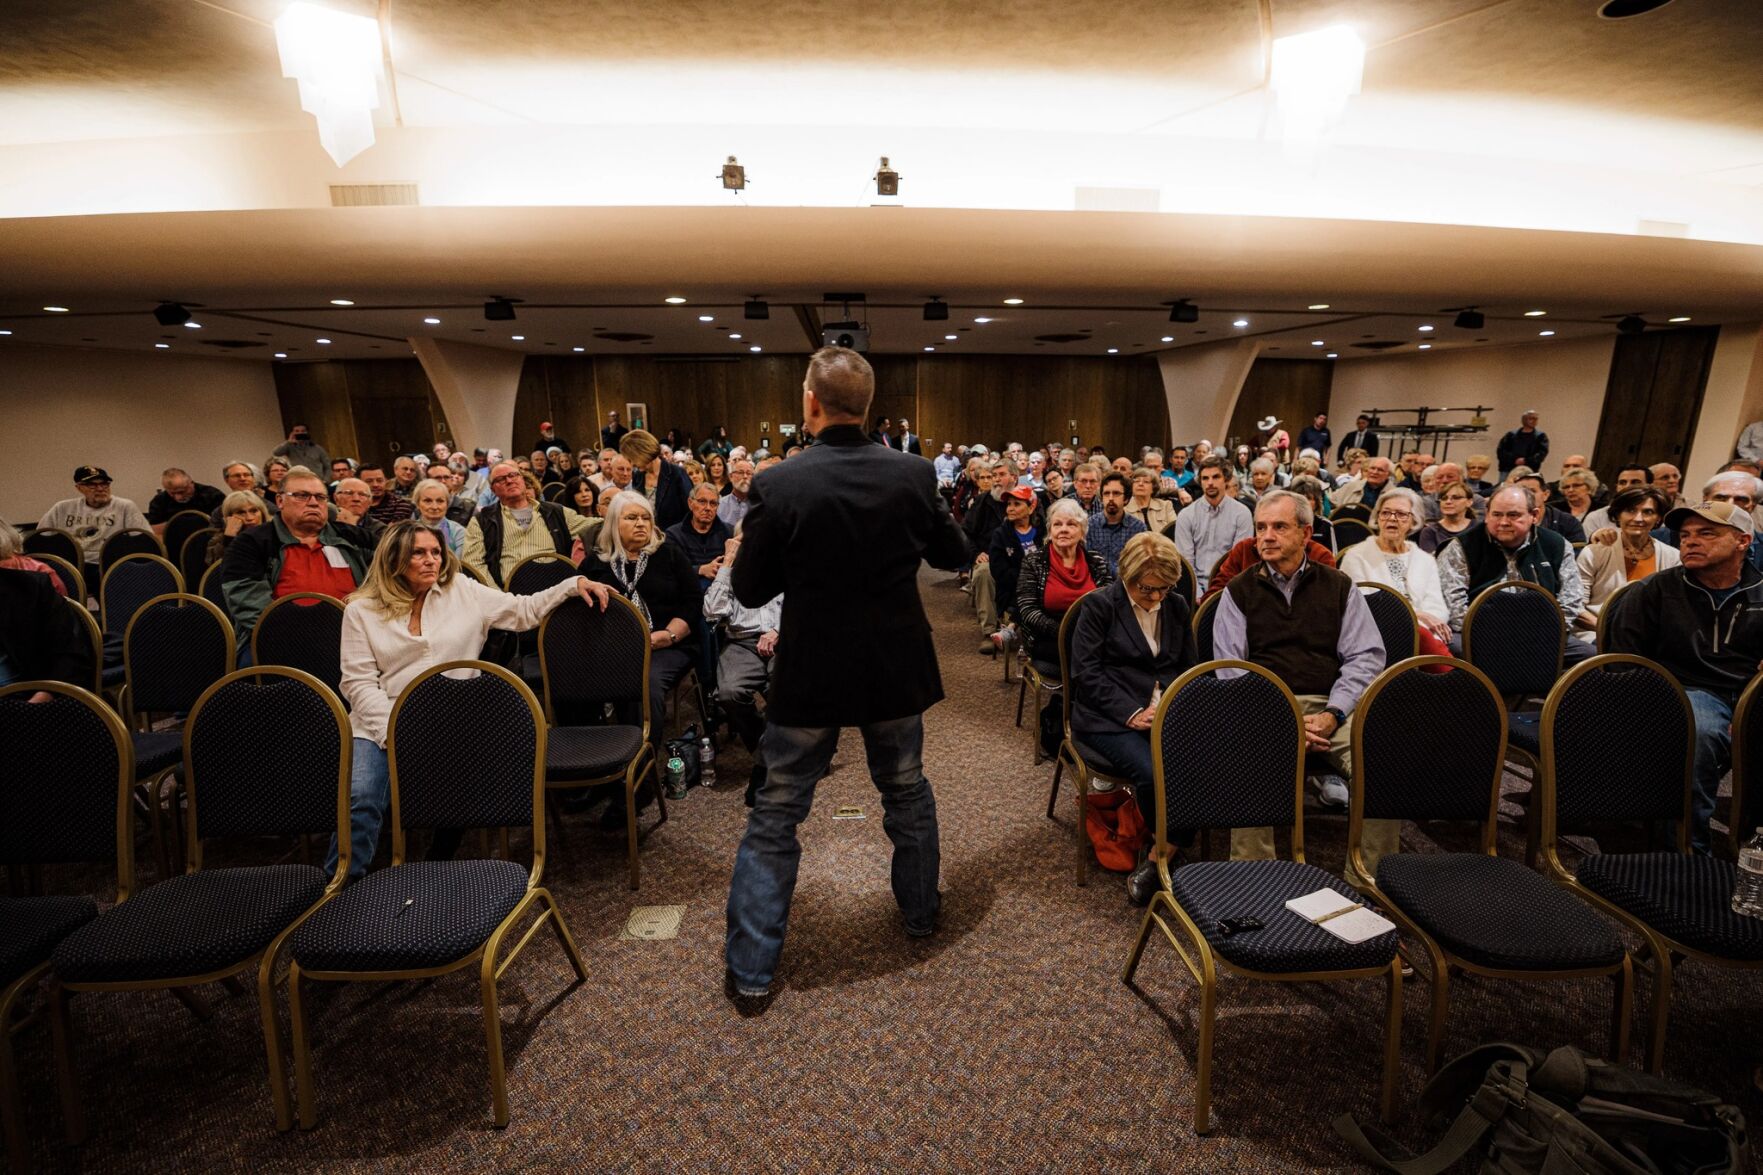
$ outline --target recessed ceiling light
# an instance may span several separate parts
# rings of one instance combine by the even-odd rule
[[[154,344],[156,349],[170,349],[170,344],[161,342]]]
[[[739,340],[743,338],[742,333],[731,332],[728,337],[732,340]]]
[[[437,317],[425,317],[423,320],[425,324],[432,325],[437,325],[441,323],[441,319]]]
[[[1553,330],[1543,330],[1539,332],[1539,337],[1550,337],[1554,336],[1556,332]]]
[[[1547,310],[1538,309],[1535,309],[1524,312],[1524,317],[1541,317],[1547,314]]]
[[[758,353],[762,351],[762,347],[756,344],[749,347],[749,352]]]
[[[572,348],[573,352],[580,353],[585,352],[585,347],[581,346],[576,346]]]
[[[273,356],[278,359],[283,359],[287,358],[287,352],[276,352]]]
[[[975,317],[973,321],[978,324],[985,324],[994,320],[989,317],[981,316],[979,317]]]
[[[1248,319],[1238,319],[1233,321],[1232,326],[1239,328],[1244,328],[1250,325]]]
[[[517,334],[511,336],[512,341],[525,341],[526,336]]]
[[[1432,332],[1436,328],[1431,324],[1422,324],[1417,329],[1421,332]]]
[[[1108,354],[1115,354],[1119,353],[1119,348],[1108,348],[1107,351]]]
[[[13,332],[9,329],[0,329],[0,336],[10,336]]]
[[[70,311],[67,307],[52,305],[47,305],[41,308],[45,311],[55,313],[66,313]]]
[[[713,315],[698,315],[698,321],[707,323],[715,320]]]
[[[681,296],[669,296],[664,299],[667,304],[674,305],[683,304],[688,300]]]
[[[1328,352],[1325,357],[1329,359],[1333,359],[1338,358],[1338,353],[1334,352]]]
[[[922,349],[926,352],[934,352],[936,347],[927,345]]]
[[[1320,339],[1316,340],[1312,340],[1311,345],[1319,347],[1326,345],[1325,341]]]
[[[1169,343],[1174,341],[1174,336],[1166,336],[1161,337],[1160,341],[1164,343]]]
[[[1008,305],[1015,306],[1023,304],[1023,299],[1019,297],[1003,298],[1003,304]]]
[[[1674,324],[1692,321],[1690,316],[1676,316],[1668,319],[1668,322]]]
[[[353,306],[355,304],[352,300],[346,299],[331,299],[330,304],[341,307]]]
[[[944,336],[946,341],[956,341],[959,337],[955,334],[948,334]]]
[[[322,345],[327,345],[331,344],[332,340],[328,338],[321,338],[316,338],[316,343]]]
[[[1326,310],[1330,308],[1330,304],[1324,303],[1317,303],[1308,305],[1308,309],[1313,311]]]
[[[202,329],[202,324],[194,321],[190,321],[183,324],[186,329],[193,329],[197,330]]]
[[[1418,350],[1424,350],[1431,349],[1432,345],[1428,343],[1424,343],[1419,345]]]

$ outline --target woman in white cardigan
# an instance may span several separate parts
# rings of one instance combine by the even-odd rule
[[[1606,510],[1618,536],[1615,542],[1589,541],[1578,555],[1579,570],[1587,591],[1587,604],[1578,615],[1573,635],[1580,640],[1595,641],[1599,613],[1610,597],[1626,584],[1681,564],[1679,550],[1652,537],[1671,505],[1663,491],[1646,485],[1623,491],[1614,498]]]
[[[389,800],[389,769],[385,747],[389,717],[397,697],[422,671],[448,661],[476,659],[490,630],[529,631],[564,601],[576,595],[604,609],[610,589],[580,576],[530,596],[518,596],[483,585],[460,571],[461,563],[436,530],[420,519],[407,519],[388,526],[376,550],[366,581],[347,601],[341,636],[341,692],[349,704],[353,744],[351,791],[351,879],[362,876],[372,860]],[[333,842],[326,869],[334,868],[338,849]],[[461,671],[455,676],[472,676],[476,671]]]
[[[1357,582],[1372,582],[1387,585],[1402,593],[1411,603],[1421,630],[1448,644],[1450,633],[1447,621],[1448,614],[1434,557],[1408,540],[1421,526],[1423,511],[1420,496],[1410,489],[1397,487],[1385,490],[1378,500],[1375,517],[1376,533],[1342,553],[1337,568]]]

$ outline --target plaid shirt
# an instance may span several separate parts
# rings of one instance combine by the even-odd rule
[[[1092,518],[1084,541],[1086,548],[1101,555],[1106,561],[1110,570],[1118,575],[1118,560],[1125,545],[1134,535],[1147,532],[1147,528],[1143,522],[1129,514],[1123,516],[1121,523],[1112,525],[1107,522],[1105,514],[1098,512]]]

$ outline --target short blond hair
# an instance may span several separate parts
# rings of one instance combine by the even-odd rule
[[[660,443],[656,437],[647,430],[638,428],[627,431],[620,441],[619,453],[635,467],[645,467],[660,455]]]
[[[1119,577],[1123,583],[1130,585],[1136,584],[1147,575],[1154,574],[1163,579],[1173,588],[1180,584],[1182,577],[1182,559],[1173,541],[1161,534],[1146,532],[1134,536],[1126,544],[1118,560]]]

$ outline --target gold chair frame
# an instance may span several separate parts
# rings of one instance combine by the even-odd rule
[[[1191,629],[1196,639],[1196,650],[1198,653],[1198,641],[1202,622],[1212,611],[1216,609],[1224,593],[1222,589],[1220,591],[1207,596],[1194,607],[1190,623]]]
[[[572,790],[624,781],[629,887],[634,891],[640,887],[639,839],[635,796],[644,775],[653,772],[660,816],[650,833],[666,822],[668,815],[658,762],[650,739],[653,717],[651,713],[648,683],[652,647],[646,639],[643,645],[640,698],[642,739],[638,752],[621,770],[588,780],[560,782],[554,785],[547,781],[545,786],[557,790]],[[547,728],[557,724],[551,690],[551,672],[546,653],[545,635],[554,612],[542,619],[538,639],[543,694],[543,717]],[[634,604],[616,591],[608,595],[608,608],[621,608],[628,612],[628,619],[642,629],[643,621]]]
[[[1071,675],[1068,626],[1075,626],[1079,611],[1094,594],[1094,589],[1074,602],[1061,619],[1059,635],[1063,737],[1055,759],[1055,769],[1046,811],[1047,818],[1054,819],[1061,777],[1066,766],[1070,765],[1076,788],[1076,817],[1074,823],[1074,834],[1077,852],[1077,886],[1086,886],[1092,849],[1088,838],[1086,820],[1092,781],[1100,779],[1118,788],[1131,789],[1131,782],[1123,776],[1097,770],[1081,754],[1071,730]]]
[[[1295,696],[1280,678],[1258,665],[1236,660],[1213,660],[1186,671],[1165,690],[1154,720],[1151,736],[1156,806],[1152,860],[1156,862],[1160,883],[1153,895],[1120,978],[1130,986],[1154,927],[1160,930],[1201,990],[1194,1128],[1197,1135],[1210,1133],[1212,1049],[1219,970],[1242,977],[1280,983],[1386,978],[1385,1037],[1380,1112],[1385,1123],[1393,1119],[1402,1014],[1402,959],[1398,950],[1387,966],[1322,972],[1261,972],[1238,966],[1216,954],[1201,931],[1173,896],[1169,861],[1175,852],[1166,836],[1167,814],[1166,777],[1162,732],[1170,704],[1191,681],[1227,669],[1256,674],[1277,686],[1290,706],[1298,741],[1293,753],[1293,823],[1290,828],[1293,861],[1304,863],[1303,830],[1304,750],[1302,742],[1302,712]],[[1170,922],[1176,923],[1193,949],[1191,956]]]
[[[281,1132],[293,1127],[274,991],[274,972],[287,940],[299,926],[342,889],[348,874],[352,737],[349,723],[339,700],[325,685],[305,672],[289,667],[250,667],[229,673],[206,689],[192,708],[186,726],[184,755],[186,874],[198,873],[203,863],[203,845],[197,834],[199,790],[190,757],[189,736],[208,700],[224,687],[238,680],[277,677],[292,679],[312,689],[330,709],[337,724],[340,749],[336,800],[339,865],[318,900],[275,936],[265,949],[224,967],[198,975],[136,981],[77,983],[55,980],[50,989],[57,1028],[57,1046],[67,1070],[71,1074],[71,1026],[64,993],[71,991],[140,991],[171,990],[200,1014],[206,1014],[206,1005],[190,989],[205,983],[233,981],[255,967],[257,977],[258,1009],[265,1044],[276,1127]],[[70,1137],[77,1143],[84,1136],[83,1118],[76,1101],[68,1102]]]
[[[202,568],[205,575],[210,565],[206,558],[206,545],[215,535],[223,533],[222,528],[211,526],[195,531],[185,537],[174,561],[181,571],[188,567],[190,543],[201,541],[204,545]],[[216,559],[216,564],[222,561]],[[186,575],[186,587],[188,582]]]
[[[1607,619],[1617,601],[1640,581],[1636,580],[1624,583],[1603,602],[1598,613],[1598,621],[1595,631],[1595,650],[1600,654],[1607,652],[1607,642],[1608,638]]]
[[[1647,1049],[1647,1070],[1657,1075],[1662,1070],[1675,968],[1673,954],[1720,967],[1744,970],[1763,970],[1763,961],[1732,960],[1708,953],[1674,939],[1584,886],[1559,858],[1556,777],[1553,725],[1560,701],[1570,687],[1582,677],[1617,664],[1631,664],[1659,673],[1671,686],[1679,699],[1687,732],[1683,772],[1682,804],[1676,824],[1677,852],[1687,854],[1692,798],[1695,739],[1693,710],[1681,685],[1657,663],[1630,654],[1601,654],[1576,665],[1553,689],[1545,706],[1542,727],[1543,768],[1542,772],[1541,855],[1545,875],[1633,932],[1645,944],[1643,965],[1651,965],[1653,975]],[[1742,801],[1735,758],[1734,802]],[[1753,692],[1754,682],[1741,700],[1742,705]]]
[[[49,1020],[57,1062],[57,1079],[69,1141],[76,1141],[77,1098],[60,1022],[47,1012],[47,1000],[25,1017],[14,1019],[21,998],[50,975],[51,961],[45,960],[0,989],[0,1132],[4,1133],[10,1170],[21,1173],[31,1170],[30,1151],[24,1136],[24,1115],[11,1039],[44,1018]],[[72,698],[86,705],[100,716],[115,745],[118,765],[114,824],[116,835],[117,905],[128,899],[134,880],[132,802],[134,783],[134,749],[120,717],[94,692],[60,682],[28,681],[0,687],[0,699],[18,693],[32,694],[40,691]]]
[[[1734,709],[1731,763],[1731,798],[1728,822],[1730,847],[1735,859],[1746,840],[1747,826],[1756,827],[1743,819],[1747,795],[1744,775],[1750,756],[1748,741],[1743,734],[1750,711],[1763,687],[1763,672],[1753,676]]]
[[[23,542],[22,553],[38,559],[42,555],[29,547],[32,536],[43,535],[59,535],[65,537],[80,555],[83,568],[85,547],[82,541],[70,532],[57,527],[37,527],[22,535]]]
[[[509,1114],[497,992],[499,978],[545,925],[549,922],[580,982],[586,979],[585,965],[554,897],[540,884],[545,860],[544,769],[547,727],[537,699],[516,674],[490,662],[459,660],[431,666],[409,684],[394,703],[387,728],[393,868],[405,864],[406,838],[402,822],[396,745],[399,714],[418,687],[431,677],[464,668],[499,677],[516,688],[530,709],[536,740],[532,779],[532,862],[526,893],[483,944],[459,959],[436,967],[367,972],[303,970],[296,960],[289,964],[288,985],[299,1123],[303,1130],[316,1126],[311,1059],[301,981],[356,982],[434,978],[477,964],[490,1072],[494,1125],[499,1129],[508,1126]],[[544,909],[497,966],[497,959],[504,938],[536,904]]]
[[[92,672],[90,685],[86,687],[96,696],[103,697],[102,679],[103,675],[103,638],[97,622],[85,604],[68,597],[64,601],[79,617],[77,624],[89,643],[92,659]]]
[[[55,569],[63,587],[68,587],[70,579],[72,586],[65,597],[71,600],[76,600],[84,608],[87,594],[83,570],[62,557],[49,552],[27,553],[28,557],[39,561]]]
[[[107,563],[104,552],[115,539],[129,535],[144,535],[152,538],[157,548],[157,557],[166,558],[166,553],[162,536],[148,528],[131,527],[119,530],[106,537],[100,547],[98,561],[101,579],[107,576],[110,569],[116,561],[131,556],[121,556]],[[130,554],[149,554],[153,552],[133,552]]]
[[[1382,690],[1396,677],[1431,666],[1443,666],[1466,673],[1480,682],[1494,701],[1498,714],[1500,754],[1496,756],[1487,809],[1480,825],[1478,853],[1497,858],[1497,815],[1507,733],[1506,710],[1497,690],[1484,672],[1460,659],[1428,655],[1401,662],[1383,671],[1370,685],[1356,707],[1352,736],[1354,774],[1352,779],[1348,834],[1348,876],[1350,883],[1376,902],[1405,933],[1423,944],[1430,960],[1432,991],[1426,1051],[1426,1073],[1436,1072],[1448,1009],[1450,973],[1455,970],[1488,978],[1548,981],[1610,976],[1615,988],[1611,1027],[1612,1058],[1619,1064],[1626,1063],[1629,1049],[1633,991],[1633,962],[1625,948],[1621,961],[1609,967],[1560,970],[1517,970],[1479,965],[1451,952],[1420,927],[1400,906],[1377,887],[1373,873],[1366,867],[1361,844],[1364,822],[1364,727]]]

